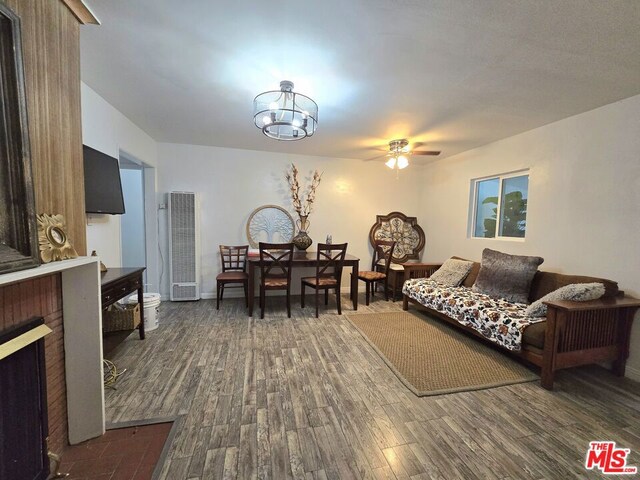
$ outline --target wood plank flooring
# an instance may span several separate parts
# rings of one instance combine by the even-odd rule
[[[408,391],[344,317],[336,315],[334,303],[322,308],[319,320],[314,317],[312,307],[301,310],[295,297],[291,319],[286,318],[284,303],[280,298],[268,298],[265,320],[247,317],[242,300],[225,300],[218,312],[212,299],[189,303],[162,303],[159,329],[148,334],[144,342],[132,334],[111,356],[120,369],[127,368],[116,389],[106,391],[107,421],[116,422],[180,415],[177,435],[161,474],[162,479],[360,479],[521,479],[600,478],[598,473],[584,470],[584,460],[589,440],[612,440],[632,451],[629,465],[640,465],[640,384],[615,377],[602,368],[596,367],[560,372],[555,392],[546,391],[536,382],[443,396],[418,398]],[[402,305],[377,299],[368,307],[362,305],[358,313],[399,309]]]

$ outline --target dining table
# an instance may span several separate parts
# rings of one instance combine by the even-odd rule
[[[248,276],[248,309],[250,318],[253,314],[255,296],[256,272],[260,267],[260,256],[257,254],[247,256]],[[352,271],[350,289],[350,295],[354,310],[358,309],[358,288],[359,258],[349,254],[346,254],[343,265],[345,267],[351,267]],[[292,264],[292,268],[316,267],[318,264],[317,252],[313,251],[297,251],[293,253]],[[265,263],[268,264],[270,260],[265,259]]]

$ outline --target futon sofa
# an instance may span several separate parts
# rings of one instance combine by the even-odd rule
[[[445,287],[428,279],[442,264],[404,264],[403,309],[408,310],[410,304],[426,309],[431,315],[451,323],[540,367],[542,387],[552,391],[555,371],[566,368],[612,360],[612,372],[623,377],[629,352],[630,333],[634,315],[640,305],[639,299],[627,297],[619,290],[616,282],[604,279],[539,271],[534,276],[528,300],[532,302],[559,288],[570,284],[599,282],[605,286],[605,295],[597,300],[582,302],[560,301],[544,302],[547,306],[546,318],[529,318],[525,313],[526,305],[510,303],[503,299],[493,298],[471,290],[480,270],[480,263],[474,262],[473,266],[460,287]]]

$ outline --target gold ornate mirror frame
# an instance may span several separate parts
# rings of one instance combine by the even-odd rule
[[[66,231],[64,217],[61,215],[37,214],[39,248],[41,260],[45,263],[79,257],[76,251],[70,243]]]

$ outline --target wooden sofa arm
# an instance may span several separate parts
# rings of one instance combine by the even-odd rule
[[[573,312],[589,310],[601,310],[640,307],[640,299],[624,296],[626,297],[620,297],[604,298],[596,300],[580,302],[561,300],[544,302],[548,307],[564,311],[569,311]]]
[[[553,383],[554,372],[557,370],[590,363],[613,361],[613,370],[616,375],[623,376],[629,352],[630,334],[634,316],[640,305],[640,300],[630,297],[617,297],[584,302],[560,301],[544,302],[547,306],[547,324],[545,335],[542,371],[542,385],[550,390]]]
[[[402,264],[404,269],[404,274],[403,283],[412,278],[428,278],[437,270],[442,266],[442,264],[424,263],[405,263],[407,264]],[[408,310],[408,296],[403,294],[403,310]]]
[[[437,264],[429,263],[406,263],[402,265],[404,269],[404,281],[413,278],[427,278],[431,276],[435,271],[439,269],[442,265],[441,263]]]

